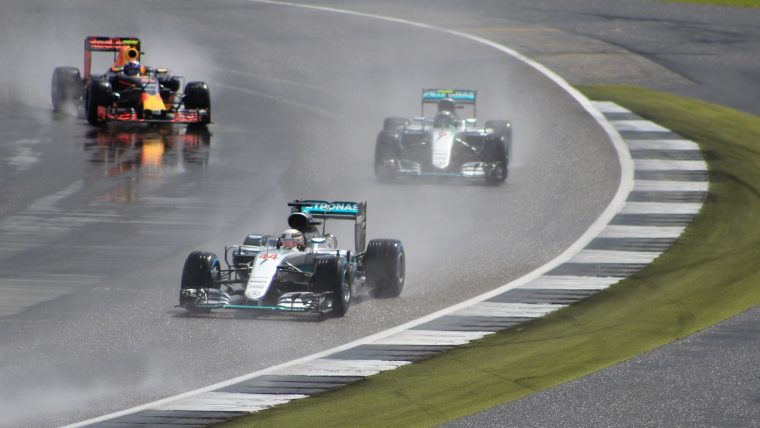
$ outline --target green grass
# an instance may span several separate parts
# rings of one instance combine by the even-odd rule
[[[700,143],[709,160],[711,175],[710,195],[701,213],[671,249],[638,274],[583,301],[543,318],[496,334],[421,362],[368,378],[340,389],[280,406],[228,423],[224,426],[430,426],[485,409],[582,376],[683,337],[760,304],[760,244],[760,118],[729,109],[638,87],[618,86],[589,86],[579,88],[591,98],[615,101],[637,113]]]

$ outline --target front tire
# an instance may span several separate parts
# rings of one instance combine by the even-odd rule
[[[498,184],[504,182],[508,175],[509,160],[511,155],[512,131],[512,126],[510,122],[505,120],[492,120],[485,123],[485,128],[490,128],[494,130],[493,140],[485,142],[487,145],[484,151],[484,162],[497,163],[498,165],[486,175],[486,184]]]
[[[100,125],[105,121],[98,117],[98,107],[103,107],[107,108],[112,103],[112,87],[110,83],[107,79],[93,77],[87,91],[86,106],[85,104],[86,115],[88,122],[93,125]]]
[[[398,297],[401,293],[405,280],[405,253],[401,241],[393,239],[374,239],[369,242],[364,260],[366,280],[371,292],[375,297],[386,298]]]
[[[205,110],[206,114],[202,116],[202,124],[205,125],[209,124],[211,120],[209,86],[204,82],[197,81],[187,83],[184,89],[183,102],[186,109],[193,110]]]
[[[394,163],[399,161],[400,155],[400,150],[398,140],[400,135],[395,131],[390,131],[384,130],[379,133],[376,141],[374,163],[374,171],[377,178],[387,180],[393,179],[396,174],[396,167]]]
[[[332,315],[336,317],[344,317],[349,308],[351,300],[351,285],[349,281],[349,274],[348,269],[343,260],[337,257],[324,257],[316,260],[313,278],[313,289],[316,291],[329,291],[333,292],[333,300]]]
[[[486,184],[496,185],[504,182],[508,175],[508,161],[506,145],[503,140],[494,138],[485,141],[482,161],[488,164],[485,177]]]
[[[219,283],[221,266],[218,257],[213,253],[200,251],[196,251],[189,254],[184,264],[181,280],[181,289],[196,289],[209,288],[220,289]]]
[[[181,287],[179,304],[192,313],[208,313],[212,310],[208,308],[200,308],[195,305],[194,298],[189,296],[181,291],[187,289],[204,290],[208,297],[217,300],[220,298],[221,291],[218,282],[220,278],[220,263],[215,253],[196,251],[189,254],[184,264],[181,280]]]

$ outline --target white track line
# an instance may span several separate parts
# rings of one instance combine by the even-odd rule
[[[692,215],[698,213],[702,207],[702,203],[672,203],[650,202],[628,202],[623,208],[620,213],[623,214],[677,214]]]
[[[155,407],[156,410],[180,411],[212,411],[243,412],[256,412],[277,405],[286,403],[293,400],[307,397],[307,395],[299,394],[260,394],[238,393],[212,392],[208,392]]]
[[[480,302],[462,309],[450,315],[460,316],[497,317],[538,318],[568,305],[557,304],[537,303],[510,303],[488,302]]]
[[[495,332],[489,331],[452,331],[430,330],[417,330],[411,329],[398,332],[390,336],[374,340],[371,344],[394,345],[429,345],[452,346],[465,344],[473,340],[479,339]]]
[[[632,131],[637,132],[670,132],[670,130],[650,121],[644,120],[611,120],[610,123],[620,132]]]
[[[628,139],[626,141],[630,150],[664,150],[695,151],[699,151],[699,147],[697,143],[689,140],[675,139],[664,139],[640,140]]]
[[[707,171],[707,166],[706,162],[699,160],[690,161],[676,160],[644,159],[635,159],[635,170],[646,171],[665,171],[669,170],[680,171]]]
[[[522,289],[543,289],[566,290],[602,290],[620,281],[620,277],[595,277],[589,276],[547,275],[539,278],[519,288]]]
[[[569,263],[585,263],[589,264],[604,263],[619,263],[646,264],[650,263],[662,253],[660,252],[626,251],[604,250],[590,250],[584,249],[571,259]]]
[[[305,376],[359,376],[364,377],[369,376],[394,369],[412,362],[406,361],[372,360],[351,360],[320,358],[306,361],[303,361],[298,364],[282,369],[275,373],[282,375]]]
[[[613,102],[605,101],[593,101],[595,107],[601,112],[606,114],[609,113],[631,113],[629,110]]]
[[[651,192],[664,191],[689,192],[708,192],[708,181],[669,181],[647,180],[636,180],[633,191],[647,191]]]
[[[610,225],[598,236],[602,238],[676,238],[682,233],[685,228],[680,226],[639,226],[617,225]]]

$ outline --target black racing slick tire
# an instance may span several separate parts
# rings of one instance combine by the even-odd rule
[[[205,82],[195,81],[186,84],[184,90],[183,101],[185,108],[189,110],[204,110],[207,112],[203,117],[203,125],[210,123],[211,119],[209,87]]]
[[[175,93],[179,91],[181,84],[181,79],[175,76],[168,76],[166,77],[161,77],[158,79],[161,86],[170,92]]]
[[[511,122],[502,120],[494,120],[485,122],[485,128],[490,128],[494,130],[494,136],[486,140],[483,153],[483,161],[493,165],[491,169],[487,171],[485,180],[487,184],[498,184],[504,182],[508,175],[509,160],[511,148],[512,131]]]
[[[56,67],[53,72],[51,86],[51,97],[54,110],[59,112],[71,108],[76,108],[82,100],[83,87],[83,83],[80,72],[76,67]]]
[[[374,297],[387,298],[398,297],[403,289],[405,278],[405,253],[401,241],[393,239],[374,239],[369,242],[364,258],[365,272],[366,280],[370,290]]]
[[[496,185],[504,182],[508,175],[508,162],[506,146],[501,139],[490,139],[485,141],[482,161],[489,165],[485,175],[485,180],[487,184]]]
[[[382,130],[378,135],[376,142],[374,160],[374,171],[377,178],[384,179],[391,179],[395,177],[396,173],[395,166],[391,163],[398,162],[400,157],[399,136],[396,131],[392,131]]]
[[[109,107],[112,101],[112,92],[113,94],[111,83],[106,78],[93,77],[88,87],[86,98],[85,109],[87,119],[90,124],[95,125],[102,124],[104,121],[98,117],[98,107]]]
[[[410,123],[409,119],[400,117],[389,117],[384,119],[383,130],[386,131],[395,131],[399,129],[404,127]]]
[[[204,288],[219,289],[220,285],[219,283],[221,266],[218,257],[213,253],[200,251],[196,251],[189,254],[184,263],[181,280],[181,289],[200,289]]]
[[[511,134],[512,130],[511,123],[505,120],[490,120],[485,122],[485,128],[489,128],[493,129],[496,134],[505,138],[506,139],[511,139]]]
[[[336,317],[344,317],[348,310],[351,302],[351,285],[349,281],[349,276],[348,269],[343,260],[337,257],[321,257],[316,260],[312,279],[313,283],[312,288],[316,291],[329,291],[333,292],[333,302],[331,314]]]

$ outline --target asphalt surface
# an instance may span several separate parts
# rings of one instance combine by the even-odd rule
[[[594,221],[616,191],[619,173],[612,147],[594,121],[562,90],[531,68],[492,49],[442,33],[377,20],[239,1],[50,2],[18,0],[0,3],[0,35],[8,62],[0,79],[0,345],[0,426],[53,426],[78,421],[180,393],[339,345],[446,307],[517,278],[561,253]],[[252,232],[276,232],[285,228],[286,202],[299,197],[368,200],[369,236],[402,239],[407,251],[407,283],[401,298],[377,301],[358,295],[346,318],[320,321],[283,317],[220,314],[207,317],[189,317],[176,305],[180,270],[186,254],[195,249],[218,251]],[[81,64],[83,37],[92,34],[135,34],[143,39],[144,64],[167,66],[191,80],[205,80],[211,87],[214,124],[209,134],[135,128],[94,130],[80,118],[51,112],[48,85],[53,66]],[[422,86],[472,87],[480,90],[479,110],[481,119],[509,118],[515,125],[514,156],[507,185],[496,187],[450,183],[379,183],[371,174],[374,138],[386,115],[416,115]],[[348,227],[335,227],[342,244],[351,241]]]
[[[760,10],[642,1],[552,0],[540,1],[455,1],[415,2],[413,8],[401,2],[385,2],[381,5],[347,0],[330,4],[399,16],[456,28],[504,43],[541,62],[572,83],[638,84],[727,106],[753,114],[760,114],[756,95],[760,90]],[[756,339],[760,326],[760,309],[755,309],[672,344],[577,380],[448,424],[452,427],[533,426],[760,426],[760,409],[757,389],[760,348]]]

